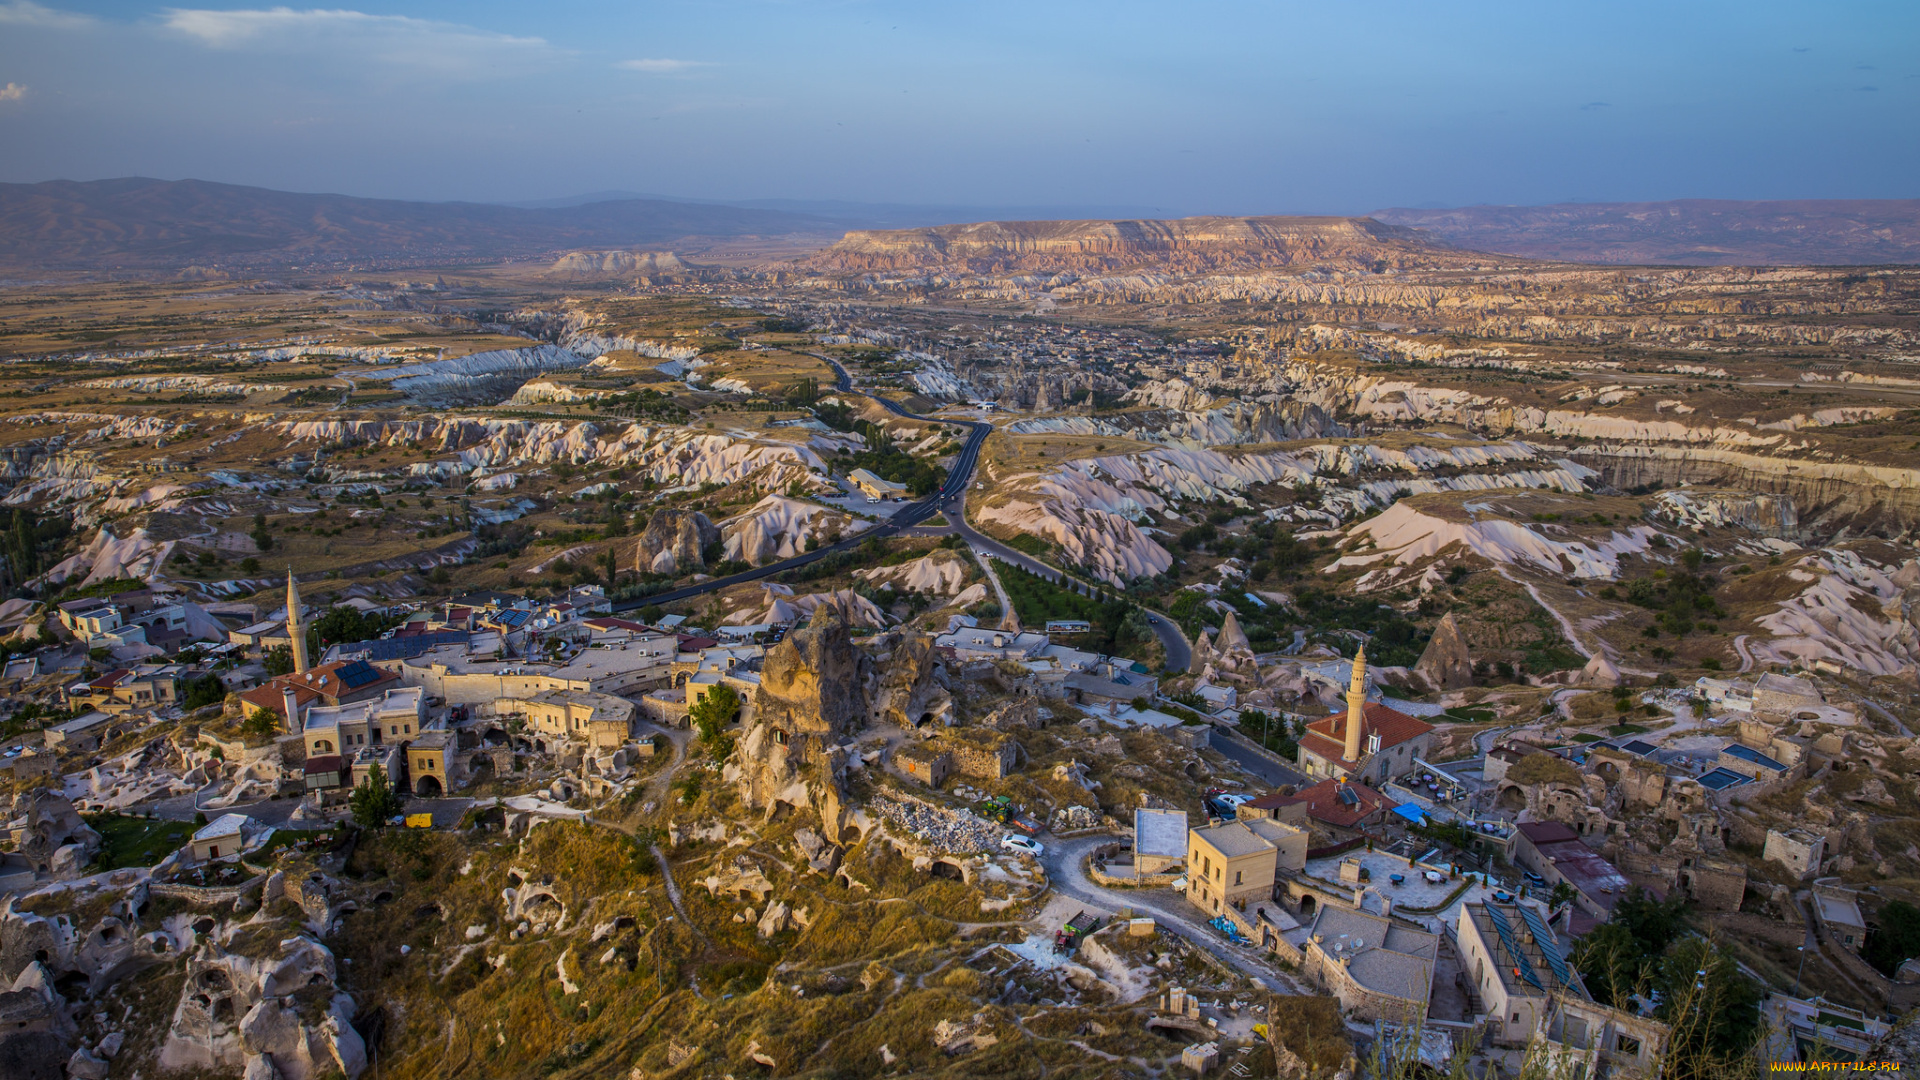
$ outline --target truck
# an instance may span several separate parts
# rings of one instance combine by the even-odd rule
[[[1056,954],[1071,953],[1077,946],[1082,938],[1098,929],[1101,919],[1096,915],[1091,915],[1083,910],[1077,914],[1057,932],[1052,951]]]

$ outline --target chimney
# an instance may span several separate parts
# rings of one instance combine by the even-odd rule
[[[292,686],[283,684],[283,705],[285,714],[287,731],[296,733],[302,730],[298,714],[298,709],[296,693]]]
[[[1348,714],[1346,722],[1344,756],[1348,762],[1358,763],[1361,753],[1361,731],[1364,721],[1366,681],[1366,659],[1363,644],[1357,652],[1352,667],[1352,675],[1348,697]]]

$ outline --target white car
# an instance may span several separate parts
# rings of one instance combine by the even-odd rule
[[[1039,857],[1043,854],[1043,846],[1037,842],[1018,835],[1009,834],[1003,838],[1002,847],[1007,851]]]

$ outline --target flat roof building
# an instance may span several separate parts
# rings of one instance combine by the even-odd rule
[[[1357,1016],[1369,1019],[1403,1020],[1426,1015],[1439,948],[1439,936],[1403,925],[1391,918],[1333,903],[1324,903],[1316,912],[1305,949],[1305,970],[1309,978],[1340,1000],[1342,1007]]]
[[[1237,820],[1188,830],[1186,851],[1187,899],[1203,911],[1217,915],[1229,906],[1243,909],[1248,900],[1270,900],[1280,867],[1297,871],[1304,867],[1308,835],[1304,830],[1273,819]]]
[[[1586,845],[1572,828],[1560,822],[1530,822],[1518,825],[1510,840],[1510,854],[1515,863],[1540,875],[1551,886],[1564,883],[1574,890],[1576,904],[1593,917],[1604,921],[1630,887],[1630,883],[1618,869]]]

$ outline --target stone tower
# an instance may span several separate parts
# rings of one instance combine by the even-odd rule
[[[303,674],[309,669],[306,638],[306,628],[303,617],[301,598],[294,575],[289,566],[287,586],[287,625],[295,674]]]
[[[1345,731],[1344,757],[1350,762],[1358,764],[1361,753],[1361,734],[1364,721],[1366,682],[1366,658],[1363,644],[1356,653],[1352,668],[1352,675],[1348,696],[1348,712]]]

